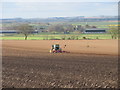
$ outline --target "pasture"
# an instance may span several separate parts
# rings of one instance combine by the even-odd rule
[[[69,39],[74,40],[84,39],[82,38],[85,37],[88,39],[112,39],[110,34],[75,34],[77,33],[71,34],[54,34],[46,33],[42,33],[40,34],[28,35],[28,40],[52,40],[56,39],[65,40],[71,40]],[[1,40],[24,40],[24,35],[22,34],[5,34],[4,36],[0,37]]]
[[[99,28],[109,28],[109,25],[118,25],[118,21],[100,21],[96,22],[87,22],[88,25],[93,26],[97,26]],[[74,22],[70,21],[72,22],[67,22],[68,24],[77,25],[84,25],[82,26],[86,25],[86,22]],[[49,24],[62,24],[60,23],[66,24],[63,22],[53,22]]]

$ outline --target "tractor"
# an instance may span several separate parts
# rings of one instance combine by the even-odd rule
[[[50,49],[50,53],[62,53],[62,49],[61,49],[59,44],[55,44],[51,46],[53,47]]]

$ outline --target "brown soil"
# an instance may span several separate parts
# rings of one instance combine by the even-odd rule
[[[117,58],[118,50],[118,45],[117,40],[65,40],[35,40],[26,40],[28,41],[22,40],[13,40],[15,41],[9,40],[4,40],[2,43],[2,66],[3,72],[2,76],[3,80],[3,87],[12,88],[10,87],[21,88],[54,88],[52,87],[59,88],[105,88],[110,87],[112,88],[117,87],[117,79],[118,81],[117,74],[117,64],[118,56]],[[58,53],[50,54],[49,52],[49,48],[50,50],[52,44],[56,44],[54,43],[58,43],[60,44],[62,49],[66,51],[69,51],[71,53]],[[65,46],[66,44],[66,48],[62,48]]]

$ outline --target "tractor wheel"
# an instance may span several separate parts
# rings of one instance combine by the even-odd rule
[[[50,51],[48,52],[52,53],[54,52],[50,49]]]

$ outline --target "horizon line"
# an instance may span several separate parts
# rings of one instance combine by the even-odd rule
[[[98,15],[96,16],[57,16],[45,17],[28,17],[30,18],[22,17],[12,17],[4,18],[0,18],[1,19],[13,19],[17,18],[22,19],[32,19],[39,18],[40,19],[53,18],[61,17],[65,18],[69,17],[67,18],[78,17],[85,17],[83,18],[90,17],[116,17],[117,16],[118,18],[118,15]]]

